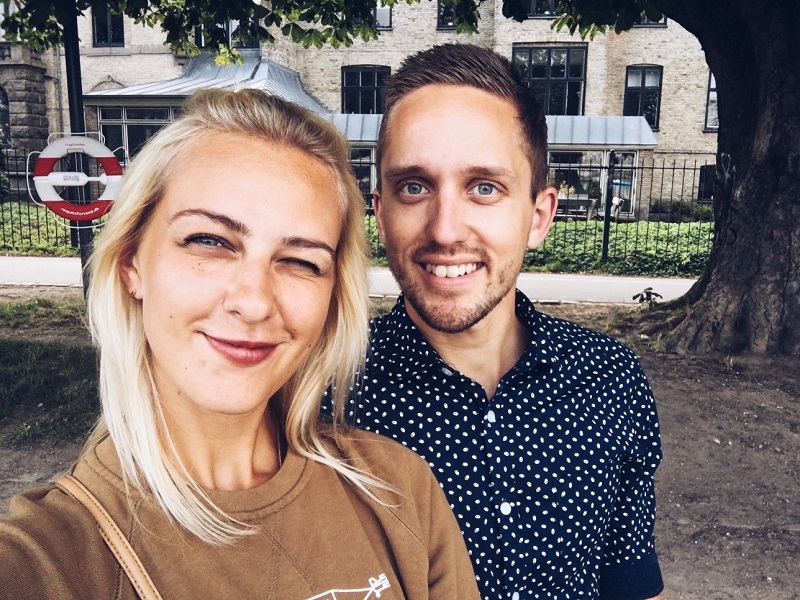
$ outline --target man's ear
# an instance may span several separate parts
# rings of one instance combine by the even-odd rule
[[[372,193],[373,193],[373,204],[374,212],[376,219],[376,223],[381,240],[385,243],[384,231],[383,224],[383,215],[381,198],[381,194],[378,188],[375,188]]]
[[[558,191],[553,187],[547,187],[538,193],[534,202],[534,212],[527,246],[530,250],[536,248],[545,238],[549,231],[556,213],[558,201]]]

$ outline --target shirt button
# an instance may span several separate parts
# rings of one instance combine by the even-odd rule
[[[519,600],[520,596],[521,595],[517,592],[514,592],[512,595],[512,600]]]
[[[442,373],[447,376],[452,376],[453,374],[453,373],[450,369],[446,367],[442,367],[441,370]]]
[[[500,506],[500,510],[502,514],[507,516],[508,515],[512,512],[512,508],[510,503],[507,502],[503,502]]]
[[[489,410],[486,415],[487,421],[490,423],[494,423],[496,422],[496,418],[495,414],[493,410]]]

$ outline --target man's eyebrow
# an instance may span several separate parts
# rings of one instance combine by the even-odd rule
[[[398,179],[411,176],[425,176],[427,172],[425,167],[418,165],[401,165],[391,167],[387,166],[385,170],[384,178],[391,179]]]
[[[512,178],[517,176],[511,169],[498,165],[494,166],[476,165],[464,166],[461,171],[473,177],[497,178],[501,177],[506,178]],[[400,165],[402,166],[386,167],[384,178],[389,179],[401,179],[405,177],[421,177],[426,178],[430,177],[429,171],[426,167],[419,165]]]
[[[336,257],[336,250],[324,242],[310,238],[300,237],[284,237],[281,241],[284,246],[295,248],[314,249],[319,249],[329,253],[332,257]]]
[[[499,166],[474,166],[467,169],[465,171],[474,176],[489,178],[489,179],[501,177],[508,178],[516,177],[515,173],[511,170],[505,167]]]
[[[231,218],[223,214],[203,209],[187,209],[176,212],[170,219],[171,224],[180,218],[192,216],[199,216],[207,218],[218,223],[224,227],[242,235],[248,235],[250,231],[249,227],[242,222]]]

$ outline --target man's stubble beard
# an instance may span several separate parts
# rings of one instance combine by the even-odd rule
[[[516,288],[516,277],[522,268],[522,256],[516,264],[508,265],[501,273],[495,285],[490,285],[472,307],[457,309],[448,303],[447,297],[457,298],[458,294],[436,294],[436,299],[432,301],[425,301],[426,293],[422,285],[415,284],[412,277],[405,277],[405,270],[397,259],[395,254],[387,249],[389,267],[400,287],[405,299],[428,327],[441,333],[454,334],[466,331],[488,316],[503,299]],[[486,260],[481,268],[488,269]],[[416,266],[416,262],[411,263]]]

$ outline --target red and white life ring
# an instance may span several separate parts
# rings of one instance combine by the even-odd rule
[[[78,136],[71,136],[57,139],[48,145],[37,158],[34,168],[34,183],[37,193],[48,208],[60,216],[73,221],[89,221],[101,217],[110,210],[116,195],[123,172],[118,159],[106,146],[93,138]],[[61,158],[72,153],[83,153],[95,158],[105,172],[96,178],[89,178],[84,172],[53,172],[55,166]],[[54,186],[81,186],[94,179],[105,185],[102,195],[95,200],[84,204],[76,204],[68,201],[59,195]]]

